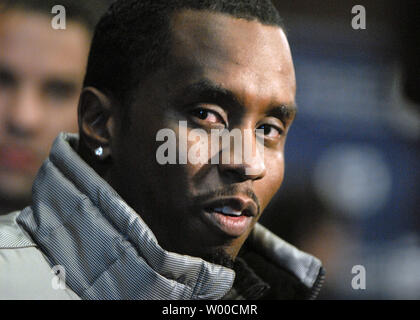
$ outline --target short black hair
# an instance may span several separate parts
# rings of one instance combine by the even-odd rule
[[[92,35],[98,21],[105,12],[112,2],[111,0],[33,0],[0,0],[0,8],[4,11],[8,9],[21,9],[24,11],[42,13],[52,17],[51,9],[56,5],[61,5],[65,7],[66,11],[66,19],[70,21],[77,22],[83,25]]]
[[[226,14],[238,18],[249,20],[258,20],[261,24],[283,27],[282,20],[276,8],[270,0],[118,0],[110,8],[97,25],[91,47],[84,85],[85,87],[92,86],[115,98],[124,110],[129,108],[132,90],[138,86],[145,77],[163,65],[170,52],[170,20],[174,13],[183,10],[198,10]]]

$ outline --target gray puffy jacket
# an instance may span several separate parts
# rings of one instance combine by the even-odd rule
[[[102,178],[78,156],[72,146],[77,144],[77,135],[61,133],[55,141],[49,157],[44,163],[38,174],[33,187],[33,205],[21,211],[0,217],[0,299],[223,299],[250,299],[262,297],[262,292],[269,298],[303,299],[316,297],[323,280],[324,271],[319,260],[297,249],[279,238],[260,224],[255,226],[246,244],[240,266],[234,270],[207,262],[199,258],[169,252],[160,247],[154,235],[138,214],[134,212]]]

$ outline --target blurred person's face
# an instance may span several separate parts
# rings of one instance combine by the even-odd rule
[[[173,22],[171,58],[167,64],[141,83],[129,112],[130,128],[117,129],[111,140],[112,167],[109,178],[111,184],[120,194],[141,216],[155,234],[160,244],[167,250],[201,257],[213,261],[234,259],[243,243],[282,182],[284,171],[284,149],[287,132],[294,117],[295,77],[291,54],[286,37],[281,28],[263,25],[255,21],[247,21],[222,15],[186,11],[175,15]],[[253,134],[243,143],[255,146],[256,142],[255,129],[263,129],[264,157],[236,164],[212,164],[209,156],[208,163],[165,165],[158,164],[156,158],[157,150],[162,143],[156,141],[157,131],[168,127],[180,138],[179,121],[187,121],[187,134],[197,128],[205,130],[204,139],[210,140],[210,129],[238,129],[242,132],[249,129]],[[195,141],[188,141],[186,149],[190,150]],[[247,174],[245,169],[255,169],[256,174]]]
[[[9,10],[0,15],[0,199],[14,203],[27,202],[30,198],[32,183],[37,171],[48,154],[51,143],[60,131],[77,132],[77,103],[83,80],[90,42],[90,33],[80,24],[67,21],[67,30],[54,30],[51,26],[51,16],[17,10]]]

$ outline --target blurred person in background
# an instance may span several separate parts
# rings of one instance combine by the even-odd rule
[[[43,160],[47,157],[51,143],[60,131],[77,132],[77,104],[82,85],[92,33],[97,21],[110,2],[104,1],[61,0],[59,4],[65,7],[66,21],[65,29],[53,29],[52,20],[57,14],[52,13],[52,8],[58,3],[48,0],[0,0],[0,215],[22,207],[30,203],[32,182]]]

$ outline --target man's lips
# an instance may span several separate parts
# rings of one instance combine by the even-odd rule
[[[0,146],[0,167],[6,169],[16,171],[20,171],[31,172],[37,169],[39,165],[37,161],[37,158],[34,153],[29,150],[25,148],[12,146]]]
[[[228,215],[238,216],[238,212],[246,216],[256,216],[258,212],[258,208],[254,201],[248,197],[240,196],[234,196],[232,197],[222,197],[214,199],[207,200],[203,205],[206,209],[217,209],[216,211],[223,214]]]
[[[252,219],[258,215],[258,208],[255,202],[250,198],[239,196],[233,197],[224,197],[206,201],[203,205],[203,215],[206,221],[227,235],[234,237],[238,237],[245,233],[249,228],[252,222]]]

